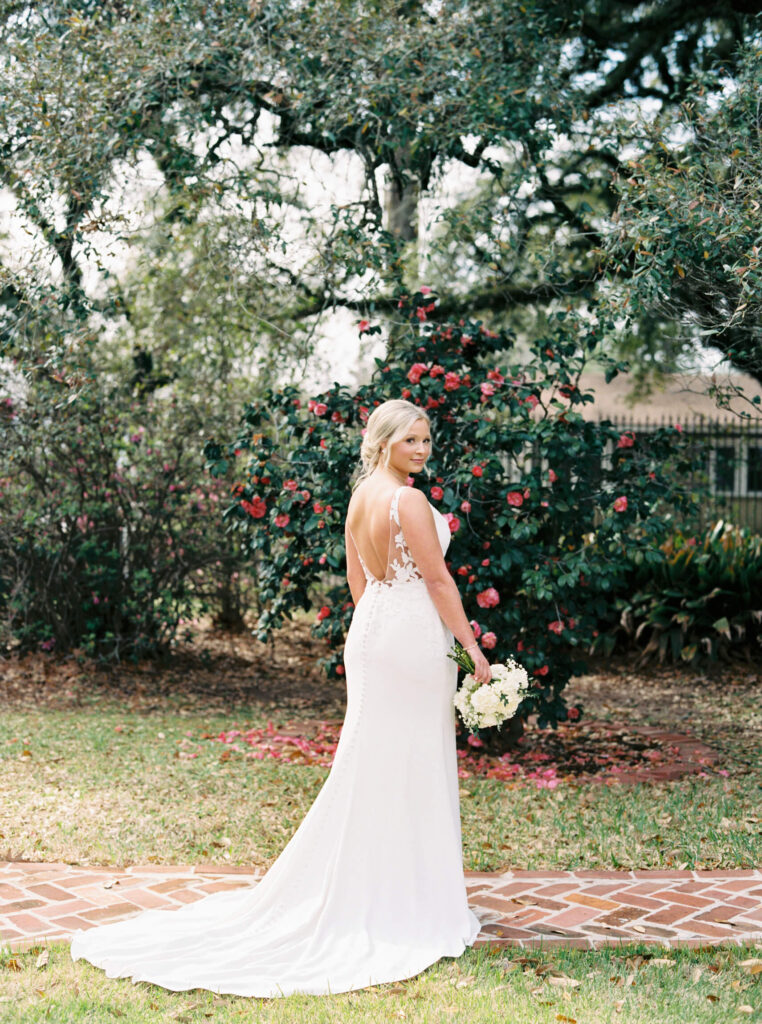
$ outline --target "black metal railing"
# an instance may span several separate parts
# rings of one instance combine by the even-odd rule
[[[721,518],[740,526],[748,526],[756,532],[762,532],[762,421],[738,419],[726,420],[698,415],[687,417],[682,414],[678,420],[683,433],[698,449],[700,469],[691,478],[688,485],[697,487],[703,494],[702,519],[707,522]],[[623,431],[631,431],[642,439],[660,427],[674,426],[676,420],[665,416],[636,420],[622,416],[605,417]]]

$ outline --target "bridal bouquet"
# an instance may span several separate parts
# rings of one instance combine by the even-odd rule
[[[510,657],[506,663],[491,665],[492,679],[491,683],[479,684],[473,676],[474,662],[466,650],[456,641],[448,657],[455,661],[467,674],[461,686],[455,694],[453,702],[465,724],[471,730],[500,725],[515,714],[528,689],[528,675],[525,669]]]

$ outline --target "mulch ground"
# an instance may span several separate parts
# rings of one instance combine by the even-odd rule
[[[182,645],[164,662],[99,666],[83,659],[38,654],[4,661],[0,675],[0,703],[6,707],[71,709],[102,700],[121,703],[132,711],[149,713],[161,709],[232,715],[240,708],[255,709],[276,724],[271,734],[219,737],[233,749],[252,757],[267,757],[329,765],[345,709],[345,680],[325,678],[318,664],[328,648],[310,636],[307,622],[291,623],[267,645],[247,633],[233,634],[204,629],[193,644]],[[592,663],[590,673],[569,683],[569,702],[584,705],[582,720],[565,723],[555,730],[539,730],[531,720],[516,748],[501,756],[488,756],[475,739],[459,735],[460,776],[482,776],[512,780],[529,780],[539,787],[553,788],[564,780],[629,783],[675,779],[688,774],[728,774],[714,738],[730,738],[733,731],[712,720],[705,701],[723,691],[759,689],[762,673],[756,666],[716,666],[700,673],[679,667],[633,668],[630,659]],[[182,756],[192,756],[193,740]]]

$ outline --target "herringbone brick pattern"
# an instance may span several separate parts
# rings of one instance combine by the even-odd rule
[[[665,946],[737,943],[762,938],[762,871],[551,871],[466,872],[469,903],[484,924],[477,943],[524,947],[563,945],[592,948],[625,942],[650,942]],[[125,917],[149,908],[173,908],[216,891],[255,884],[260,876],[245,867],[143,865],[123,869],[75,867],[58,863],[0,862],[0,944],[17,950],[43,940],[66,940],[74,930]]]

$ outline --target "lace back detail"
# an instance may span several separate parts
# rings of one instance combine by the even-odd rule
[[[381,586],[390,586],[423,578],[411,555],[406,543],[400,522],[398,509],[400,493],[404,490],[406,485],[402,485],[394,492],[389,510],[390,533],[386,572],[383,579],[377,578],[368,568],[361,554],[358,546],[350,530],[351,537],[367,582]]]
[[[398,509],[399,497],[406,485],[402,485],[394,493],[390,507],[390,520],[391,532],[386,577],[383,582],[389,585],[417,580],[423,578],[409,551],[400,522]]]

